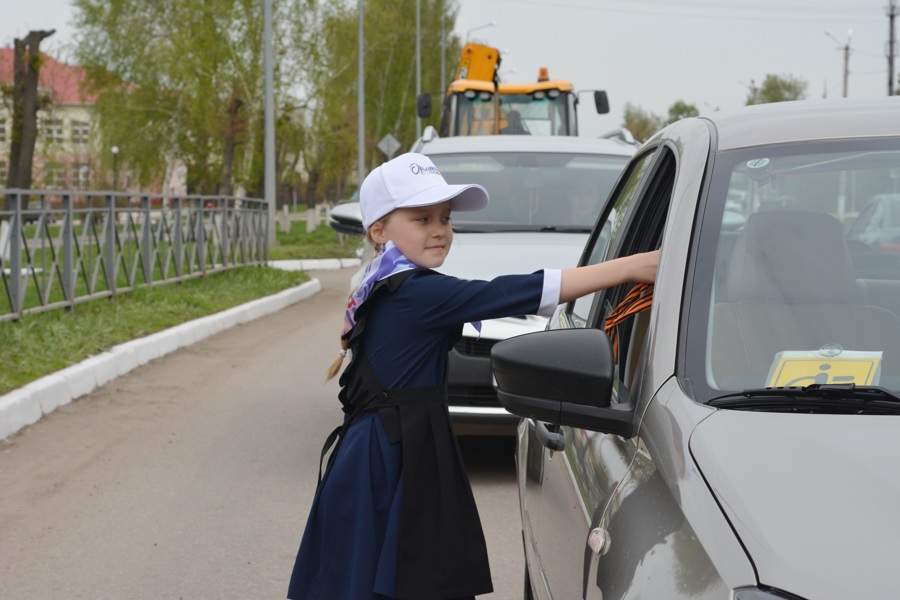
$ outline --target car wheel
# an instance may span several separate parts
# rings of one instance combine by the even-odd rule
[[[524,585],[523,600],[534,600],[534,598],[530,581],[530,576],[527,563],[525,567]]]

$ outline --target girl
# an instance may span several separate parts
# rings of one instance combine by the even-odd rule
[[[465,281],[430,270],[441,266],[452,244],[451,211],[474,211],[488,205],[488,193],[479,185],[448,185],[428,157],[410,152],[381,165],[367,176],[360,190],[360,206],[367,238],[377,252],[348,302],[341,342],[343,350],[328,373],[334,377],[349,349],[353,358],[340,379],[344,424],[329,436],[322,454],[337,440],[314,500],[292,574],[288,598],[308,600],[456,600],[493,591],[483,534],[469,483],[449,421],[444,384],[448,353],[468,321],[480,329],[479,320],[526,314],[551,315],[558,304],[625,282],[654,282],[659,252],[640,254],[581,268],[502,276],[490,281]]]

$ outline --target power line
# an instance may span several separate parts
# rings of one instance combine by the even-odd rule
[[[564,8],[601,12],[640,15],[644,16],[723,20],[747,20],[771,22],[815,22],[833,22],[836,17],[811,17],[808,12],[814,10],[817,15],[830,10],[811,6],[793,8],[782,6],[763,6],[746,4],[726,6],[718,3],[682,2],[676,7],[684,6],[689,9],[742,10],[771,12],[776,12],[780,15],[768,17],[737,14],[722,14],[671,12],[657,10],[651,5],[673,7],[670,2],[645,2],[647,10],[639,10],[594,4],[588,5],[558,2],[547,0],[495,0],[493,1],[512,3],[519,5],[547,6],[555,9]],[[855,21],[873,21],[875,17],[859,17],[859,8],[832,9],[835,12],[852,14]],[[803,13],[793,17],[782,15],[783,11]],[[636,3],[631,2],[630,6],[634,7]]]

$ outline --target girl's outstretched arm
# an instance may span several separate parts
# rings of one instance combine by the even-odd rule
[[[563,270],[561,275],[560,296],[559,304],[562,304],[603,289],[613,287],[627,282],[646,283],[654,283],[660,256],[659,250],[636,254],[582,267]]]

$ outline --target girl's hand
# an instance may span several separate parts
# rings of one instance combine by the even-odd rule
[[[654,283],[656,278],[660,255],[660,250],[636,254],[628,257],[631,261],[628,267],[629,271],[628,280],[638,283]]]
[[[569,302],[577,298],[628,282],[645,283],[655,283],[660,254],[659,250],[617,258],[604,262],[577,268],[563,270],[561,275],[560,290],[560,303]]]

